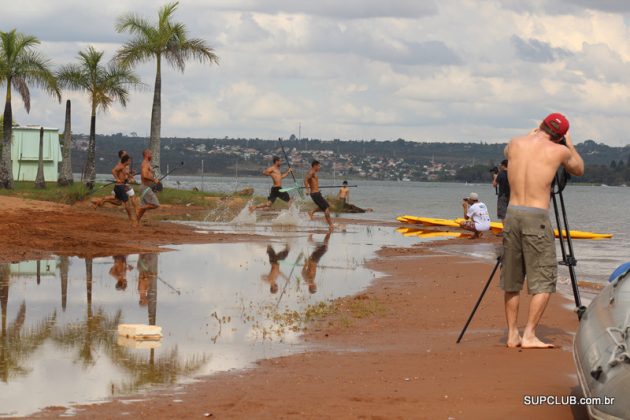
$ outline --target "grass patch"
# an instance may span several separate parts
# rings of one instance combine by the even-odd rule
[[[56,182],[47,182],[45,189],[36,189],[33,181],[15,181],[13,190],[0,189],[0,196],[11,196],[29,199],[53,202],[65,204],[73,204],[79,201],[88,200],[93,198],[102,197],[110,194],[114,186],[101,183],[96,184],[92,192],[81,183],[77,182],[70,186],[62,187],[58,186]],[[220,199],[228,197],[228,194],[215,192],[206,192],[187,190],[181,190],[170,188],[165,188],[158,194],[161,204],[180,205],[194,205],[209,208],[213,208]],[[137,195],[139,195],[142,189],[141,185],[133,184]],[[237,195],[231,195],[231,197],[242,197]]]

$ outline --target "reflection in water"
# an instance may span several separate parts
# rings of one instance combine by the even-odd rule
[[[367,230],[337,235],[329,244],[330,235],[314,247],[305,234],[298,233],[281,242],[273,241],[268,245],[239,243],[175,246],[176,252],[87,259],[60,257],[40,263],[41,285],[36,285],[37,263],[32,261],[0,266],[0,301],[2,309],[2,338],[0,348],[0,414],[27,415],[45,406],[94,401],[147,388],[152,385],[174,383],[193,376],[246,367],[261,358],[287,354],[298,349],[300,314],[330,299],[357,292],[369,284],[374,275],[361,264],[381,246],[369,238],[380,232],[392,236],[391,231]],[[118,323],[145,323],[161,326],[165,334],[161,341],[151,343],[121,340],[116,331]],[[309,287],[308,291],[296,280],[304,255],[308,255],[303,275]],[[328,249],[325,271],[319,261]],[[158,287],[165,288],[169,293],[158,293]],[[160,319],[156,315],[159,295]],[[402,240],[396,235],[394,245]],[[138,285],[129,286],[135,279]]]
[[[14,377],[26,375],[31,371],[23,364],[44,342],[51,334],[52,329],[56,321],[56,314],[54,313],[33,327],[29,328],[24,327],[26,315],[26,302],[22,302],[18,310],[15,320],[8,325],[8,305],[10,274],[10,266],[6,264],[0,264],[0,302],[2,314],[2,327],[0,339],[0,377],[5,384]]]
[[[320,260],[327,251],[330,238],[332,232],[328,232],[325,237],[323,243],[316,247],[314,251],[310,255],[307,259],[303,267],[302,271],[302,275],[308,286],[309,293],[314,294],[317,290],[317,286],[315,282],[315,279],[317,271],[317,266]]]
[[[112,266],[109,271],[110,276],[117,280],[115,287],[118,290],[124,291],[127,287],[127,271],[133,270],[132,266],[127,264],[127,256],[123,255],[118,255],[113,257],[114,262]]]
[[[157,299],[158,257],[158,253],[152,253],[150,254],[140,254],[137,265],[138,273],[138,282],[139,302],[140,306],[148,306],[148,321],[149,325],[156,325]]]
[[[280,271],[280,261],[285,260],[289,253],[290,249],[286,243],[282,252],[276,253],[271,244],[267,246],[267,253],[271,267],[270,272],[266,275],[262,275],[261,278],[270,285],[270,293],[275,294],[278,290],[277,278],[280,276],[284,277],[288,282],[288,277]]]

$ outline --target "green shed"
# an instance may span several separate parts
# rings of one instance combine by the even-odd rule
[[[15,180],[24,181],[35,181],[37,173],[39,156],[39,142],[40,126],[17,126],[13,128],[12,148],[11,152],[12,162],[13,176]],[[43,151],[44,177],[47,182],[56,182],[58,178],[58,172],[59,164],[62,160],[62,155],[58,129],[54,128],[44,128]]]

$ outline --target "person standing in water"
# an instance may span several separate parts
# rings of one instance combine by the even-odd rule
[[[505,293],[504,300],[508,331],[507,348],[554,348],[552,344],[544,342],[537,337],[535,330],[545,310],[551,295],[556,290],[557,274],[557,263],[553,229],[549,216],[549,207],[552,184],[560,165],[571,175],[580,176],[584,174],[584,162],[574,147],[568,134],[569,122],[562,114],[554,113],[547,116],[538,128],[526,135],[511,139],[505,149],[505,155],[509,162],[508,176],[510,188],[510,198],[503,233],[503,242],[504,252],[502,264],[500,284]],[[522,337],[519,333],[518,322],[519,301],[525,278],[528,284],[528,293],[532,295],[527,322]]]
[[[274,156],[272,160],[272,165],[262,172],[263,175],[271,177],[272,181],[272,186],[266,203],[255,206],[250,206],[249,209],[250,213],[258,209],[269,208],[271,207],[277,198],[279,198],[291,205],[291,198],[288,192],[280,192],[282,185],[282,180],[292,173],[292,169],[290,168],[283,174],[280,169],[281,165],[281,161],[278,156]]]
[[[330,230],[334,229],[330,214],[330,206],[319,190],[318,173],[321,167],[320,161],[312,160],[311,168],[304,179],[304,185],[307,192],[313,201],[317,206],[317,208],[309,212],[309,217],[313,220],[315,211],[323,211]]]

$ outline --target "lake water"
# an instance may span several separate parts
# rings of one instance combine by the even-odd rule
[[[573,241],[574,253],[578,261],[576,271],[579,280],[595,282],[606,282],[610,273],[621,264],[630,260],[630,236],[627,229],[630,224],[630,187],[586,186],[569,184],[563,192],[570,229],[614,234],[613,239],[597,241]],[[359,207],[372,208],[373,212],[362,214],[343,215],[358,219],[394,221],[397,216],[406,215],[446,218],[462,217],[461,199],[471,192],[477,192],[482,200],[488,207],[492,217],[496,217],[496,199],[494,188],[489,184],[435,183],[351,180],[359,187],[351,189],[351,202]],[[268,196],[270,184],[267,177],[245,178],[205,177],[202,182],[201,177],[167,177],[169,186],[184,188],[202,188],[207,191],[218,191],[230,193],[246,187],[253,187],[257,195]],[[340,180],[321,179],[321,185],[339,185]],[[561,265],[560,275],[568,278],[568,271]],[[329,189],[325,194],[335,195],[338,189]],[[293,186],[293,180],[286,178],[285,186]],[[494,259],[494,255],[487,255],[489,259]],[[556,222],[552,211],[552,222]],[[561,254],[558,247],[558,258]]]

